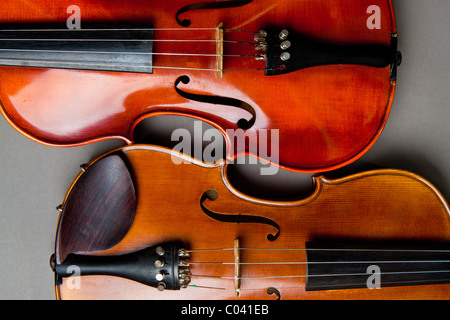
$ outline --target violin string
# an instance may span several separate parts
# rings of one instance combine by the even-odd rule
[[[354,273],[352,274],[337,274],[329,275],[325,274],[321,275],[307,275],[285,276],[276,276],[254,277],[238,277],[240,278],[232,277],[215,276],[203,275],[191,275],[191,277],[204,278],[202,277],[211,278],[220,278],[226,280],[234,280],[238,279],[243,280],[249,280],[263,278],[267,278],[271,279],[278,278],[300,278],[326,276],[335,276],[333,277],[342,276],[367,276],[371,274],[365,273]],[[450,270],[446,271],[433,271],[411,272],[388,272],[380,273],[380,275],[393,274],[416,273],[443,273],[450,272]],[[213,287],[201,286],[193,284],[189,285],[189,287],[196,288],[216,289],[225,290],[227,288],[219,287]],[[261,288],[252,288],[240,287],[239,289],[240,291],[263,290],[267,290],[267,287]],[[398,284],[409,283],[409,280],[399,281],[392,281],[384,282],[385,284],[394,285]],[[305,288],[298,286],[291,286],[287,287],[278,287],[278,289],[292,289]],[[425,279],[421,280],[414,280],[415,284],[422,282],[427,284],[429,280]],[[450,277],[449,279],[444,279],[441,281],[450,281]],[[329,285],[325,286],[326,285],[322,286],[329,288]]]
[[[23,39],[13,38],[0,38],[0,41],[97,41],[101,42],[106,41],[122,41],[137,42],[141,41],[152,42],[220,42],[240,44],[247,44],[254,45],[258,43],[254,42],[249,42],[220,39],[39,39],[27,38]],[[1,29],[0,32],[27,32],[25,33],[34,32],[68,32],[101,31],[207,31],[218,30],[219,28],[210,28],[188,28],[190,29],[182,28],[115,28],[107,29],[109,28],[97,29]],[[240,32],[256,34],[258,32],[243,30],[222,28],[223,31],[228,32]]]
[[[220,29],[216,27],[204,27],[202,28],[97,28],[75,29],[0,29],[0,32],[61,32],[77,32],[90,31],[88,32],[95,31],[208,31]],[[226,32],[240,32],[251,33],[256,34],[257,32],[245,30],[233,29],[225,28],[219,28],[222,29]]]
[[[60,53],[89,54],[116,54],[145,55],[177,56],[208,57],[245,58],[258,58],[257,54],[234,54],[200,53],[154,52],[150,53],[140,52],[127,52],[84,50],[55,50],[33,49],[13,49],[1,48],[0,51],[7,52],[37,52]],[[150,42],[208,42],[215,43],[220,42],[238,44],[255,45],[255,42],[247,42],[230,40],[206,39],[145,39],[141,40],[137,39],[38,39],[0,38],[0,41],[46,41],[59,42],[63,41],[80,42],[84,41],[97,42],[116,42],[120,41],[129,42],[137,42],[141,41]],[[5,63],[13,61],[24,63],[37,63],[41,64],[50,63],[55,64],[82,65],[88,67],[104,68],[115,67],[128,67],[124,65],[113,64],[113,65],[93,63],[82,63],[67,61],[64,62],[47,60],[11,58],[6,59],[0,59],[0,61]],[[264,71],[266,68],[240,68],[230,69],[202,68],[161,66],[152,65],[154,66],[132,66],[141,70],[164,69],[190,70],[218,72],[231,71]],[[184,30],[204,31],[205,30],[216,30],[219,28],[192,28],[188,29],[182,28],[131,28],[125,29],[121,28],[119,29],[76,29],[79,31],[133,31],[156,30],[169,30],[173,31]],[[75,30],[63,29],[4,29],[0,31],[18,32],[43,31],[47,32],[54,31],[73,31]],[[254,33],[256,32],[221,28],[227,32],[247,32]]]
[[[188,285],[188,287],[197,288],[212,289],[222,290],[226,290],[226,288],[220,287],[203,286],[200,285],[190,284],[192,285]]]
[[[395,260],[391,261],[336,261],[314,262],[293,261],[285,262],[239,262],[238,265],[274,265],[323,264],[338,264],[365,263],[369,264],[398,263],[448,263],[448,260],[424,260],[420,261],[414,260],[410,260],[400,261]],[[245,280],[264,279],[287,278],[325,277],[363,276],[371,275],[367,273],[342,273],[340,274],[325,274],[309,275],[305,274],[295,275],[254,276],[252,277],[221,276],[207,275],[192,274],[191,277],[196,278],[216,278],[228,280]],[[329,249],[317,249],[295,248],[239,248],[239,250],[278,250],[305,251],[309,250],[314,251],[373,251],[404,252],[450,252],[450,250],[410,249],[356,249],[352,248],[342,249],[335,248]],[[380,272],[380,275],[386,275],[421,274],[450,273],[450,270],[433,270],[431,271],[407,271],[385,272]],[[193,253],[197,252],[198,253],[216,251],[228,251],[235,250],[235,248],[222,248],[220,249],[205,249],[187,250],[187,252]],[[192,262],[191,260],[190,264],[212,264],[235,265],[237,264],[233,262]],[[248,288],[247,290],[257,290]],[[240,289],[245,290],[245,288]]]
[[[264,251],[268,250],[273,251],[356,251],[371,252],[375,251],[384,252],[435,252],[450,253],[450,249],[389,249],[381,249],[373,248],[369,249],[359,248],[238,248],[238,250],[260,250]],[[236,248],[212,248],[210,249],[196,249],[186,250],[186,252],[193,253],[198,252],[198,253],[202,252],[219,251],[234,251]]]
[[[153,68],[158,69],[184,70],[199,71],[206,71],[217,72],[224,71],[222,72],[239,71],[260,71],[271,70],[273,69],[257,68],[251,68],[231,69],[226,69],[206,68],[202,68],[182,67],[177,67],[157,66],[153,66]]]
[[[268,289],[267,287],[255,288],[250,288],[242,287],[238,289],[241,291],[264,291]],[[187,286],[193,288],[198,288],[215,289],[226,290],[226,288],[220,287],[215,287],[201,286],[193,284]],[[304,289],[304,286],[280,286],[282,287],[277,287],[278,290],[297,289],[301,288]],[[394,281],[384,282],[384,284],[395,285],[407,283],[409,283],[408,279],[403,281]],[[428,283],[429,280],[423,279],[425,280],[414,280],[415,285],[416,284],[421,283]],[[326,288],[330,288],[330,285],[323,285],[322,287]],[[444,279],[444,281],[450,281],[450,279]]]
[[[284,275],[262,276],[243,277],[227,276],[201,275],[195,274],[191,274],[190,277],[205,278],[216,278],[228,280],[234,280],[238,279],[242,280],[263,279],[289,278],[295,278],[318,277],[332,277],[363,276],[367,276],[373,273],[337,273],[335,274],[318,274],[310,275],[306,274],[290,275]],[[402,271],[388,272],[384,272],[376,273],[381,276],[386,275],[391,275],[418,274],[427,274],[446,273],[450,273],[450,270],[428,270],[426,271]]]
[[[25,38],[21,39],[17,38],[0,38],[0,41],[36,41],[43,42],[41,41],[54,42],[114,42],[222,42],[227,43],[242,44],[255,45],[255,42],[250,42],[230,40],[201,39],[50,39],[42,38],[38,39],[30,38]]]
[[[388,285],[392,286],[400,284],[407,284],[411,283],[407,280],[400,281],[402,280],[398,281],[387,281],[383,282],[386,287]],[[259,290],[263,291],[268,289],[267,287],[257,288],[242,288],[242,287],[238,289],[241,291],[255,291],[255,290],[259,291]],[[287,286],[283,287],[277,287],[278,290],[294,289],[298,289],[300,288],[304,289],[304,286]],[[414,280],[414,284],[424,283],[426,284],[430,281],[426,279],[422,279],[424,280]],[[325,288],[332,289],[330,285],[328,284],[326,285],[318,286],[316,287],[321,287]],[[449,279],[443,279],[443,281],[450,281],[450,277]],[[214,288],[216,287],[212,287],[210,288]]]
[[[245,265],[296,265],[300,264],[304,265],[311,264],[352,264],[350,263],[360,264],[367,263],[365,264],[401,263],[449,263],[449,260],[411,260],[399,261],[395,260],[391,261],[386,261],[336,261],[314,262],[295,261],[281,262],[241,262],[237,263],[233,262],[188,262],[191,264],[202,264]],[[192,274],[191,277],[196,278],[215,278],[229,280],[242,280],[263,279],[286,278],[326,277],[360,276],[364,276],[371,275],[368,273],[343,273],[341,274],[325,274],[309,275],[305,274],[295,275],[254,276],[252,277],[221,276]],[[367,251],[372,252],[377,251],[400,252],[427,252],[431,253],[436,252],[450,252],[450,250],[422,249],[370,249],[350,248],[344,249],[334,248],[326,249],[286,248],[239,248],[239,250],[276,250],[305,251],[309,250],[314,251]],[[450,273],[450,270],[438,270],[426,271],[407,271],[385,272],[379,272],[380,275],[390,275],[417,274],[425,274]],[[201,253],[215,251],[234,251],[236,248],[221,248],[217,249],[203,249],[185,250],[190,253]],[[249,288],[248,290],[258,290]],[[240,289],[245,290],[245,288]]]
[[[363,264],[367,263],[374,264],[372,263],[382,264],[393,263],[391,264],[406,263],[450,263],[450,260],[391,260],[393,261],[385,260],[381,260],[379,261],[328,261],[318,262],[314,261],[310,262],[304,261],[298,261],[276,262],[241,262],[237,263],[231,262],[189,262],[190,264],[205,265],[209,264],[232,265],[290,265],[297,264],[295,265],[310,264]]]
[[[82,50],[56,50],[34,49],[18,49],[0,48],[0,52],[37,52],[60,53],[89,54],[116,54],[145,55],[154,56],[152,55],[169,56],[181,56],[204,57],[216,57],[239,58],[255,58],[259,56],[255,54],[228,54],[206,53],[189,53],[167,52],[129,52]],[[214,72],[219,71],[250,71],[254,70],[258,71],[265,70],[264,68],[229,69],[197,68],[178,67],[166,66],[157,66],[153,65],[152,67],[156,69],[174,69],[187,70],[210,71]],[[25,59],[8,57],[8,59],[0,59],[0,64],[3,60],[4,64],[15,60],[25,63],[35,63],[74,64],[78,64],[77,62],[65,61],[66,62],[49,60]],[[144,41],[155,42],[159,41],[200,42],[217,42],[222,40],[208,40],[201,39],[197,40],[177,39],[135,40],[137,39],[106,39],[101,41]],[[0,39],[0,40],[13,41],[68,41],[100,41],[95,39]],[[122,66],[117,64],[111,65],[104,64],[82,63],[82,65],[100,67],[114,67]],[[228,40],[223,40],[225,42],[235,44],[246,44],[255,45],[251,42],[247,42]],[[143,70],[150,68],[146,66],[137,66],[145,69]]]

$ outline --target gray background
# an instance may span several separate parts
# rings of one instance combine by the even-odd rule
[[[394,0],[399,38],[399,48],[403,54],[403,62],[399,70],[397,90],[389,120],[380,138],[374,146],[357,164],[368,162],[378,166],[405,169],[421,175],[433,183],[446,198],[450,200],[450,128],[449,124],[450,116],[450,76],[450,36],[449,29],[450,1],[440,0]],[[0,299],[54,299],[54,279],[48,263],[53,250],[58,214],[55,207],[61,203],[69,186],[79,171],[79,165],[88,162],[94,157],[123,144],[119,141],[105,141],[81,147],[71,148],[53,148],[33,142],[12,129],[4,119],[0,119]],[[311,179],[309,175],[281,172],[276,176],[258,182],[254,166],[239,166],[237,172],[241,174],[244,185],[259,184],[261,194],[275,192],[287,192],[293,195],[308,193]],[[193,123],[187,118],[177,118],[175,124],[167,125],[167,117],[148,121],[141,129],[144,136],[151,133],[158,134],[148,142],[161,143],[169,137],[170,130],[180,125],[190,127]]]

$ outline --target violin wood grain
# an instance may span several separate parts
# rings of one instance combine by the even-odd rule
[[[191,159],[188,164],[174,165],[170,150],[152,146],[135,145],[121,148],[94,160],[91,165],[103,160],[112,154],[121,153],[127,160],[134,179],[138,199],[135,218],[126,235],[108,250],[104,250],[94,254],[111,255],[132,252],[148,246],[171,241],[182,242],[186,249],[212,249],[229,248],[224,251],[192,252],[190,261],[232,262],[228,265],[216,264],[191,264],[191,274],[196,275],[210,275],[215,277],[192,277],[192,283],[198,286],[175,291],[160,291],[129,280],[104,276],[81,276],[81,289],[69,289],[66,282],[55,288],[59,299],[236,299],[233,277],[234,267],[233,243],[238,238],[240,248],[265,248],[265,250],[242,250],[239,258],[242,263],[305,261],[305,251],[271,250],[304,248],[307,241],[384,241],[437,242],[450,243],[449,205],[436,188],[423,178],[405,171],[385,169],[364,172],[337,179],[328,179],[323,176],[314,176],[315,189],[310,196],[292,201],[270,201],[249,197],[237,191],[227,180],[227,164],[223,163],[213,166]],[[448,299],[450,294],[450,284],[360,289],[305,291],[305,277],[270,278],[273,276],[306,275],[306,265],[274,264],[242,264],[240,270],[241,275],[239,299],[276,299],[277,295],[267,293],[278,291],[283,299]],[[229,223],[216,220],[205,214],[200,205],[201,196],[208,190],[216,190],[217,200],[207,199],[202,203],[208,210],[225,215],[247,215],[263,217],[275,221],[279,228],[279,236],[273,241],[268,240],[267,235],[276,233],[277,229],[271,225],[256,223]],[[66,250],[63,243],[56,242],[56,259]],[[221,289],[207,289],[202,287],[216,287]],[[72,190],[78,188],[75,180]]]

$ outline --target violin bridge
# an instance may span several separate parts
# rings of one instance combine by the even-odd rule
[[[234,279],[235,291],[236,297],[240,297],[240,256],[239,243],[239,239],[235,239],[234,242],[234,264],[235,268],[234,275]]]
[[[219,24],[216,29],[216,50],[215,75],[218,79],[222,79],[223,75],[223,52],[224,54],[223,46],[224,34],[223,23],[219,23]]]

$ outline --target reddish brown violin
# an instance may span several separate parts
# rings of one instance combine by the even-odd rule
[[[109,138],[118,138],[132,144],[134,129],[141,120],[156,115],[183,115],[203,120],[221,130],[228,146],[227,160],[246,154],[267,160],[267,154],[278,154],[277,165],[291,170],[311,172],[335,169],[357,159],[375,143],[387,120],[394,94],[396,70],[399,60],[394,12],[391,0],[328,0],[316,1],[294,0],[228,0],[211,2],[194,0],[160,1],[109,1],[102,4],[88,0],[70,1],[40,0],[26,3],[15,0],[2,0],[0,7],[4,13],[0,19],[0,97],[3,114],[12,126],[28,137],[44,144],[60,146],[74,146]],[[236,134],[243,134],[249,141],[243,145],[235,144]]]
[[[56,291],[58,299],[448,299],[450,295],[450,213],[448,205],[440,193],[429,182],[414,174],[397,170],[374,170],[333,180],[320,176],[314,177],[315,188],[310,196],[287,202],[267,201],[246,196],[235,189],[227,178],[227,163],[211,165],[184,157],[189,164],[174,165],[173,158],[181,156],[161,147],[135,145],[124,147],[107,153],[85,166],[72,185],[63,203],[56,240],[55,254],[51,260],[56,277]]]

